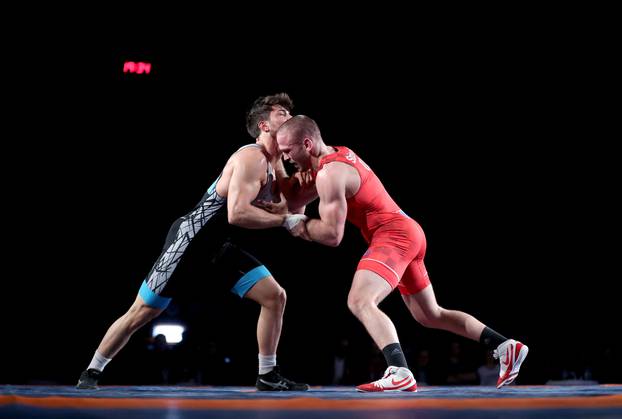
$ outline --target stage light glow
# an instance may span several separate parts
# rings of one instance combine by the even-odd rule
[[[165,324],[157,324],[153,326],[152,332],[152,336],[154,337],[162,333],[165,337],[168,344],[175,344],[181,342],[183,338],[183,332],[185,331],[185,327],[178,324],[169,323]]]

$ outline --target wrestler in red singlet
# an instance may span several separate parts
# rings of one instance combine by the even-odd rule
[[[358,171],[360,178],[360,188],[353,196],[347,199],[348,210],[347,219],[360,229],[369,246],[358,265],[357,270],[370,270],[380,275],[394,288],[398,286],[401,294],[408,295],[414,294],[425,288],[430,282],[424,263],[426,241],[424,233],[418,223],[404,213],[389,195],[375,173],[349,148],[341,146],[333,146],[338,152],[321,157],[317,171],[321,170],[324,165],[333,162],[342,162],[354,167]]]

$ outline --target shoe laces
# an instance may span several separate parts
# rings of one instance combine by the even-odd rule
[[[508,346],[506,345],[505,344],[511,341],[508,339],[497,347],[498,348],[493,351],[493,356],[495,359],[499,359],[501,356],[501,352],[505,352],[506,351]]]
[[[382,379],[386,379],[387,378],[391,375],[396,373],[398,369],[398,367],[389,366],[385,371],[384,375],[383,375]]]
[[[292,385],[296,383],[284,377],[280,374],[280,371],[279,366],[275,366],[271,372],[269,373],[279,382],[281,382],[290,385]]]

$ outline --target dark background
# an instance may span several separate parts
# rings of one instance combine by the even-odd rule
[[[126,311],[160,251],[170,224],[196,204],[234,150],[252,140],[245,131],[244,114],[257,96],[287,91],[295,101],[295,111],[315,118],[327,143],[350,146],[373,168],[398,204],[421,224],[429,240],[426,263],[440,305],[466,311],[503,334],[530,344],[530,353],[518,383],[539,385],[570,371],[580,378],[588,367],[599,382],[620,382],[620,343],[617,283],[618,238],[616,159],[611,147],[618,137],[606,128],[614,117],[606,51],[599,48],[599,36],[577,27],[535,31],[528,25],[495,33],[466,25],[460,28],[438,27],[430,31],[389,30],[346,33],[325,42],[293,37],[290,30],[249,32],[234,38],[228,30],[168,36],[137,30],[117,40],[99,36],[96,42],[81,42],[79,34],[39,41],[37,57],[40,67],[11,82],[21,93],[14,103],[20,129],[5,146],[13,168],[5,174],[7,199],[5,285],[0,383],[75,383],[112,321]],[[330,384],[333,357],[340,339],[348,338],[354,379],[362,379],[378,357],[364,329],[347,310],[346,299],[354,270],[366,245],[351,226],[337,249],[295,240],[283,230],[248,231],[247,248],[266,264],[289,295],[278,359],[288,376],[314,384]],[[253,385],[256,368],[255,328],[258,306],[222,291],[198,261],[195,273],[184,278],[191,286],[163,316],[184,322],[199,348],[198,361],[209,365],[201,383]],[[452,340],[460,342],[474,365],[483,361],[481,346],[445,332],[423,329],[408,314],[397,292],[380,305],[394,321],[411,365],[420,349],[429,349],[440,371]],[[153,352],[147,349],[150,327],[143,328],[107,368],[103,384],[158,383]],[[124,60],[152,62],[150,75],[122,74]]]

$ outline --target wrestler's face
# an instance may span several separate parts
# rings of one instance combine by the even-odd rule
[[[292,117],[287,109],[286,109],[280,105],[273,105],[269,117],[267,121],[268,126],[271,133],[274,136],[276,132],[281,125]]]
[[[295,141],[287,130],[284,133],[282,130],[277,133],[277,141],[279,150],[283,155],[284,160],[293,163],[298,171],[305,171],[310,169],[311,167],[310,153],[306,146],[309,140]]]

